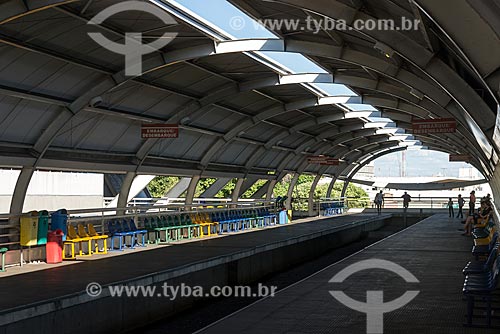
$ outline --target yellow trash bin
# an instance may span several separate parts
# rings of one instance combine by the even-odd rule
[[[21,217],[20,222],[21,227],[20,232],[20,246],[37,246],[38,218],[38,211],[32,211],[27,214]]]

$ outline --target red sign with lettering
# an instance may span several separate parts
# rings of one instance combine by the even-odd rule
[[[414,120],[412,122],[412,130],[413,134],[423,134],[444,133],[455,133],[457,128],[456,120],[448,118],[443,118],[441,119]]]
[[[179,134],[179,129],[178,125],[172,124],[143,124],[141,128],[141,137],[144,139],[172,138],[178,138]]]
[[[340,164],[339,159],[329,158],[331,157],[319,156],[310,156],[312,157],[308,157],[308,163],[311,164],[327,165],[331,166],[335,166]]]

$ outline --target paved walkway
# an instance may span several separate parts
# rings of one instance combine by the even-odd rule
[[[463,276],[461,271],[467,261],[471,259],[471,239],[461,236],[457,230],[462,224],[449,221],[446,215],[438,214],[427,219],[323,270],[277,293],[275,297],[261,300],[197,332],[201,334],[243,333],[366,333],[366,314],[351,310],[333,298],[328,291],[341,290],[351,298],[366,303],[366,290],[384,290],[384,302],[398,298],[408,290],[419,290],[417,297],[404,307],[384,316],[385,333],[498,333],[498,329],[472,329],[462,327],[466,312],[465,303],[462,299]],[[381,259],[395,262],[410,271],[421,283],[407,283],[399,276],[386,270],[364,270],[352,275],[342,283],[328,283],[331,278],[349,265],[368,259]]]
[[[224,235],[220,237],[210,238],[183,243],[178,243],[165,247],[151,247],[145,251],[125,251],[123,256],[105,256],[93,255],[90,260],[71,265],[56,266],[50,269],[4,277],[0,277],[0,315],[5,314],[15,308],[21,308],[26,305],[31,305],[73,294],[84,292],[88,282],[98,282],[103,285],[115,283],[153,274],[164,272],[192,264],[253,250],[259,247],[292,239],[296,239],[323,231],[341,228],[356,223],[381,217],[373,214],[354,214],[322,219],[310,219],[297,223],[243,233]],[[385,214],[386,219],[391,216]]]

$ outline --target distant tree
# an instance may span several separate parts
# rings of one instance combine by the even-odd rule
[[[245,199],[250,198],[263,186],[269,181],[263,179],[261,180],[259,180],[256,182],[246,191],[240,197]]]
[[[196,188],[194,197],[196,198],[198,197],[206,191],[217,179],[215,178],[200,178],[200,180],[199,180]]]
[[[214,196],[217,198],[230,198],[234,189],[235,188],[237,179],[232,179]]]
[[[153,197],[157,198],[161,198],[179,182],[180,177],[168,176],[157,176],[148,184],[147,188]]]

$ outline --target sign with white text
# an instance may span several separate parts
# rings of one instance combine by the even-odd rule
[[[336,166],[340,164],[339,159],[336,159],[324,156],[310,156],[312,157],[308,157],[308,163],[311,164],[315,164],[332,166]]]
[[[179,134],[179,129],[178,125],[172,124],[143,124],[141,128],[141,137],[144,139],[151,139],[172,138],[178,138]]]
[[[440,119],[413,120],[412,121],[412,130],[413,134],[424,134],[445,133],[455,133],[457,128],[456,119],[442,118]]]

